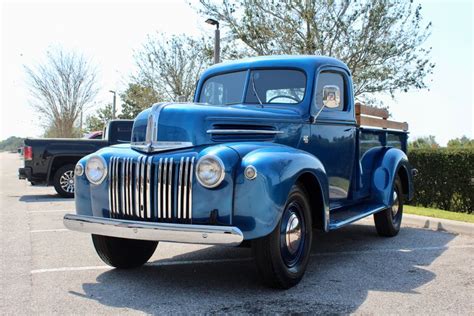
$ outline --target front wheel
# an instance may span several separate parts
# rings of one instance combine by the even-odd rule
[[[392,206],[378,213],[374,214],[374,219],[375,225],[377,232],[380,236],[391,237],[396,236],[400,230],[403,213],[403,207],[404,203],[402,186],[400,178],[397,176],[394,184],[393,197],[392,196],[393,201]]]
[[[74,198],[74,164],[68,164],[61,167],[55,172],[53,180],[53,184],[56,191],[60,196],[67,198]]]
[[[146,263],[153,254],[159,242],[153,241],[135,240],[104,236],[92,234],[93,243],[97,253],[102,260],[109,265],[118,268],[126,269],[139,267]]]
[[[253,241],[252,246],[259,274],[263,281],[265,283],[271,287],[287,289],[299,283],[305,272],[309,260],[312,241],[312,228],[310,206],[307,194],[303,187],[298,184],[292,187],[281,218],[273,232],[266,236]]]

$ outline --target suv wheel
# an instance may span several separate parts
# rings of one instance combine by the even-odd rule
[[[53,180],[53,184],[55,189],[60,196],[67,198],[74,198],[74,164],[69,164],[63,166],[57,170],[54,176]]]

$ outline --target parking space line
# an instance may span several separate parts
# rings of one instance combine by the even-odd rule
[[[32,269],[31,274],[37,274],[51,272],[59,272],[78,271],[93,270],[97,270],[112,269],[112,267],[108,266],[87,266],[85,267],[64,267],[60,268],[44,269],[39,269],[33,270]]]
[[[323,253],[314,253],[310,256],[328,256],[349,255],[365,254],[384,253],[398,252],[401,253],[408,253],[418,251],[432,251],[458,249],[463,249],[474,248],[474,245],[455,245],[451,246],[439,246],[425,247],[403,248],[395,248],[377,249],[354,251],[329,252]]]
[[[147,264],[145,266],[165,266],[184,265],[199,264],[214,263],[237,262],[250,261],[254,258],[249,257],[247,258],[218,259],[191,260],[177,261],[166,261]],[[66,267],[46,269],[42,269],[32,270],[30,274],[36,274],[52,272],[82,271],[89,270],[94,270],[113,269],[113,267],[107,266],[88,266],[84,267]]]
[[[50,213],[63,212],[61,213],[68,212],[74,212],[70,210],[40,210],[38,211],[28,211],[28,213]]]
[[[474,245],[455,245],[453,246],[427,247],[405,248],[379,249],[359,251],[344,251],[338,252],[316,253],[311,254],[311,257],[338,256],[344,255],[365,254],[395,252],[404,253],[418,251],[432,251],[458,249],[473,249]],[[173,261],[165,261],[146,264],[146,266],[165,266],[184,265],[231,262],[241,262],[254,260],[251,256],[244,258],[214,259],[193,260]],[[102,266],[69,267],[31,270],[31,274],[36,274],[58,272],[80,271],[93,270],[102,270],[113,269],[111,266]]]
[[[149,264],[149,266],[163,266],[184,265],[198,264],[215,263],[236,262],[249,261],[254,259],[252,257],[248,257],[246,258],[240,258],[218,259],[209,259],[195,260],[173,261],[166,261]]]
[[[46,229],[44,230],[33,230],[29,232],[32,233],[39,233],[56,232],[67,232],[71,230],[65,229]]]

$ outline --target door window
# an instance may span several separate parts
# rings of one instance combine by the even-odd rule
[[[314,102],[319,110],[324,104],[327,110],[337,111],[341,111],[345,110],[344,85],[344,79],[342,75],[338,73],[334,72],[323,72],[318,75],[317,84],[315,98]]]

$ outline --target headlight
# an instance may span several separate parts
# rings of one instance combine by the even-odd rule
[[[82,176],[84,172],[84,169],[81,163],[77,163],[75,167],[75,168],[74,172],[76,176]]]
[[[198,182],[202,185],[207,188],[213,188],[218,186],[223,180],[225,175],[224,166],[223,162],[217,157],[212,155],[206,155],[199,160],[196,167],[196,174]]]
[[[87,161],[85,171],[87,179],[92,183],[97,185],[101,183],[105,178],[107,174],[107,169],[105,161],[102,157],[97,156],[93,156]]]

